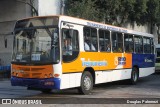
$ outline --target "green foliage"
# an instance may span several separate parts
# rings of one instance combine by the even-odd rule
[[[100,21],[99,16],[98,17],[99,12],[97,8],[95,6],[95,0],[71,0],[67,1],[70,3],[67,4],[68,8],[67,14],[71,16],[73,16],[86,19],[91,20]]]
[[[160,26],[160,0],[67,0],[68,5],[67,3],[68,10],[67,13],[68,15],[77,17],[84,18],[89,20],[93,20],[107,23],[121,26],[124,23],[128,21],[137,23],[137,25],[142,25],[148,23],[155,24],[158,26]]]
[[[107,23],[114,24],[115,21],[117,21],[117,17],[119,13],[119,8],[121,3],[120,0],[98,0],[94,3],[96,3],[96,6],[99,10],[101,14],[100,15],[101,19],[103,19],[103,21]]]
[[[118,14],[119,12],[118,16],[120,17],[121,21],[119,21],[119,25],[121,25],[127,21],[128,21],[128,20],[131,16],[131,15],[135,13],[134,7],[136,3],[136,0],[121,0],[121,3],[119,9],[119,10]]]
[[[147,1],[149,0],[136,0],[134,7],[134,12],[130,14],[130,18],[129,16],[130,21],[133,21],[131,22],[136,21],[138,25],[142,25],[145,24],[146,21],[145,16],[147,13]]]

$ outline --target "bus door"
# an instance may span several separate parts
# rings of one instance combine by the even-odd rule
[[[62,71],[63,73],[80,72],[82,67],[81,62],[81,60],[79,56],[80,52],[80,43],[81,39],[80,36],[82,32],[83,27],[82,26],[68,23],[62,22],[61,25],[61,45],[62,61]]]

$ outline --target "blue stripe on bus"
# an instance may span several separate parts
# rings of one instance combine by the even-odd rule
[[[11,85],[14,86],[23,86],[35,88],[46,89],[60,89],[60,79],[59,78],[55,78],[41,79],[31,79],[23,78],[11,77]],[[46,85],[47,84],[44,84],[48,82],[52,82],[54,84],[50,84]]]
[[[135,66],[136,65],[140,68],[154,67],[155,65],[155,55],[153,54],[134,54],[133,52],[132,57],[132,66]]]

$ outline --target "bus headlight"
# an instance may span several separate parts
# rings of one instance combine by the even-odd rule
[[[47,78],[47,74],[45,74],[44,78]]]
[[[18,73],[16,73],[17,78],[18,77]]]
[[[51,74],[48,75],[51,77],[53,77],[53,75]]]
[[[14,72],[10,73],[13,75],[11,76],[14,76]]]

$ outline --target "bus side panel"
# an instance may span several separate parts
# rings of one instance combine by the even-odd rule
[[[154,67],[155,65],[155,55],[153,54],[132,54],[132,60],[133,58],[132,62],[133,66],[136,65],[140,68]]]
[[[101,71],[96,72],[96,79],[95,84],[103,83],[108,82],[116,81],[120,80],[129,79],[131,77],[130,73],[131,75],[131,70],[133,69],[121,69],[117,70],[113,70]]]
[[[69,88],[78,87],[80,86],[82,73],[70,73],[66,74],[62,74],[61,79],[61,84],[60,89],[65,89]]]
[[[147,68],[141,68],[139,69],[140,73],[139,72],[139,77],[143,77],[153,74],[155,71],[155,67],[151,67]]]
[[[108,53],[102,52],[104,53],[96,52],[80,52],[80,53],[77,59],[71,62],[66,63],[62,63],[62,68],[61,85],[61,89],[76,87],[80,86],[82,73],[86,69],[84,68],[90,67],[94,69],[95,73],[95,84],[109,82],[114,81],[126,79],[129,79],[130,77],[131,72],[132,68],[132,54],[122,53]]]
[[[62,63],[62,74],[64,73],[68,73],[83,72],[83,70],[87,67],[91,67],[96,71],[102,71],[102,70],[104,71],[116,69],[125,69],[132,68],[132,54],[116,53],[108,53],[92,52],[80,52],[80,53],[77,59],[71,62],[67,63]]]
[[[154,68],[155,64],[155,55],[153,54],[133,54],[132,57],[133,61],[132,59],[132,66],[138,66],[139,68],[139,77],[142,77],[147,76],[155,72],[155,66]]]

